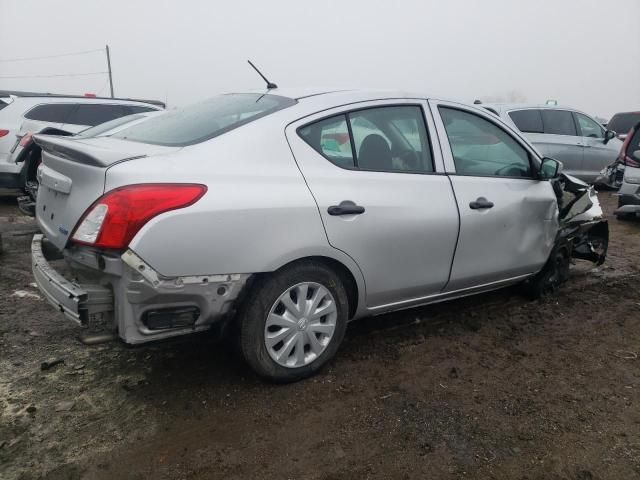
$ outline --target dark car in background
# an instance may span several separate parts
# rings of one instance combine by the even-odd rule
[[[626,112],[616,113],[609,121],[607,125],[608,129],[616,132],[619,139],[625,140],[629,132],[640,120],[640,111],[633,112]]]

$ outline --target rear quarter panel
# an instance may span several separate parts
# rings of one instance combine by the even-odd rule
[[[325,255],[347,264],[349,260],[328,244],[316,204],[293,158],[284,134],[284,125],[274,125],[260,120],[201,144],[184,148],[175,154],[138,159],[111,166],[106,176],[106,191],[128,184],[161,182],[200,183],[208,187],[207,193],[195,204],[187,208],[165,213],[153,219],[144,226],[131,242],[130,247],[162,275],[170,276],[265,272],[272,271],[297,258],[315,255]],[[352,264],[346,265],[355,275],[358,267]]]

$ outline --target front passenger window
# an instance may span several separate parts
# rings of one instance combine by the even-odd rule
[[[498,176],[531,178],[531,169],[528,152],[508,133],[493,123],[475,114],[452,108],[440,107],[439,111],[445,127],[455,163],[457,175],[486,176]]]
[[[597,123],[595,121],[584,115],[576,112],[575,116],[576,115],[581,132],[582,136],[586,137],[597,138],[604,138],[604,129]]]

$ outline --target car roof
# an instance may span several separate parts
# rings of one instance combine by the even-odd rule
[[[166,108],[166,103],[156,100],[124,98],[99,97],[75,95],[35,92],[31,92],[7,90],[0,90],[0,97],[8,97],[12,96],[17,97],[38,98],[57,99],[92,100],[96,100],[101,101],[98,103],[106,103],[103,101],[129,102],[144,103]]]
[[[423,93],[411,92],[403,90],[337,88],[305,87],[304,88],[286,87],[267,90],[263,89],[250,90],[236,93],[261,93],[281,96],[299,101],[312,98],[315,100],[319,97],[329,102],[335,100],[342,101],[351,97],[356,101],[372,100],[386,98],[417,98],[426,99],[432,97]]]
[[[628,111],[626,112],[618,112],[614,114],[611,118],[612,118],[618,115],[630,115],[628,114],[636,115],[640,115],[640,111]]]
[[[533,104],[516,103],[483,103],[476,106],[483,107],[489,107],[495,109],[499,111],[505,111],[527,109],[541,109],[564,110],[568,110],[580,112],[581,111],[571,106],[563,105]]]

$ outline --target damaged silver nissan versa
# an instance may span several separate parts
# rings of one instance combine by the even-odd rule
[[[520,283],[535,297],[553,289],[565,279],[572,257],[603,263],[607,251],[608,227],[593,190],[583,182],[561,174],[558,161],[541,157],[522,135],[488,111],[471,106],[402,93],[347,91],[300,91],[272,89],[265,92],[222,95],[196,105],[172,111],[106,137],[76,139],[43,135],[34,136],[44,155],[38,173],[37,221],[43,233],[32,240],[33,272],[42,293],[65,316],[80,324],[109,320],[125,343],[136,344],[215,328],[238,336],[243,357],[258,374],[276,381],[292,381],[311,375],[335,355],[343,338],[348,320],[455,298]]]

